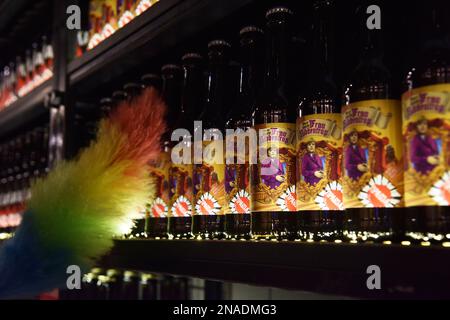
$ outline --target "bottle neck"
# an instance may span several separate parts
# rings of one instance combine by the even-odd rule
[[[426,2],[426,5],[420,7],[420,9],[417,15],[422,16],[420,20],[421,22],[421,27],[418,31],[421,45],[423,49],[436,48],[442,48],[444,47],[449,48],[450,40],[450,24],[449,19],[450,11],[448,3],[444,3],[446,0],[429,0],[432,2]]]
[[[176,120],[180,112],[181,106],[181,79],[174,75],[170,75],[163,78],[163,91],[162,95],[168,109],[166,119],[168,130],[172,130],[176,122]]]
[[[240,68],[239,91],[240,103],[238,107],[245,109],[239,112],[251,112],[257,99],[257,91],[261,86],[262,72],[261,67],[262,65],[260,57],[261,48],[257,45],[256,41],[252,43],[241,46],[241,64]]]
[[[203,76],[201,67],[198,65],[186,65],[183,67],[184,71],[184,75],[182,95],[181,113],[187,116],[186,121],[191,121],[200,115],[202,107]]]
[[[210,62],[207,80],[208,81],[207,86],[206,102],[202,117],[202,120],[206,123],[208,127],[215,127],[221,130],[225,123],[224,116],[227,110],[229,98],[227,95],[227,89],[228,67],[223,60],[220,62]]]
[[[278,96],[287,104],[288,104],[286,92],[288,75],[288,62],[287,60],[289,51],[290,35],[290,29],[287,21],[278,20],[269,22],[267,26],[266,60],[265,79],[265,93],[271,97]]]
[[[360,19],[358,27],[359,28],[360,56],[359,62],[354,71],[352,77],[352,85],[348,87],[343,97],[345,105],[357,101],[377,99],[387,99],[398,98],[396,91],[392,85],[391,72],[385,64],[383,60],[384,56],[384,34],[387,30],[383,24],[381,29],[368,29],[365,19]]]
[[[332,15],[331,12],[331,8],[323,8],[319,9],[316,9],[314,14],[312,48],[312,66],[314,71],[310,74],[321,78],[330,77],[333,72],[333,66],[332,59],[334,51],[333,40],[334,40]]]
[[[323,4],[315,9],[313,18],[312,47],[311,65],[309,70],[310,84],[308,97],[304,103],[301,111],[304,115],[311,114],[334,113],[339,112],[337,97],[337,87],[333,75],[333,62],[332,58],[334,55],[333,10],[332,4],[328,5]]]
[[[360,59],[360,63],[365,63],[374,64],[381,63],[384,55],[383,41],[383,37],[382,30],[369,30],[364,26],[361,34]]]

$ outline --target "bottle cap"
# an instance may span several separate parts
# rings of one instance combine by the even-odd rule
[[[134,278],[138,276],[138,274],[136,272],[132,271],[124,271],[123,275],[123,279],[125,282],[129,282],[133,280],[131,279]]]
[[[115,269],[108,269],[106,273],[107,276],[110,277],[114,277],[119,275],[122,273],[119,270]]]
[[[123,87],[123,88],[126,92],[132,90],[136,90],[136,89],[140,90],[141,88],[142,87],[138,84],[133,82],[129,83],[126,83]]]
[[[153,73],[150,73],[142,75],[141,80],[142,81],[152,80],[152,79],[156,80],[160,80],[161,78],[159,74]]]
[[[119,100],[126,99],[127,93],[122,90],[117,90],[112,93],[112,98],[115,99]]]
[[[293,11],[286,7],[276,7],[269,9],[266,13],[266,18],[269,18],[271,15],[279,13],[283,13],[291,15],[293,15]]]
[[[182,61],[190,59],[203,59],[203,57],[198,53],[193,52],[189,52],[189,53],[184,54],[181,59]]]
[[[262,29],[255,26],[247,26],[245,27],[244,27],[240,30],[239,35],[241,36],[248,33],[257,33],[264,34],[263,30]]]
[[[230,43],[226,41],[221,39],[217,39],[217,40],[210,41],[208,44],[208,49],[211,49],[209,48],[219,46],[230,47],[231,49],[231,45]]]
[[[165,72],[171,70],[180,70],[181,68],[181,67],[175,64],[165,64],[167,65],[163,65],[161,69],[161,72]]]
[[[99,274],[103,272],[103,269],[99,268],[93,268],[91,271],[92,274]]]
[[[108,97],[104,97],[102,98],[101,98],[99,102],[101,106],[102,105],[107,105],[112,103],[112,99]]]

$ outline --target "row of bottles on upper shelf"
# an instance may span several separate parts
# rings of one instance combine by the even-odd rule
[[[149,166],[156,186],[156,199],[149,204],[146,216],[138,220],[131,236],[215,239],[277,239],[317,241],[368,241],[389,244],[393,242],[450,245],[450,150],[450,118],[448,92],[450,88],[449,31],[445,24],[447,6],[444,1],[435,0],[419,3],[421,17],[420,32],[416,39],[421,48],[414,55],[403,87],[383,60],[393,49],[385,45],[385,36],[391,31],[389,23],[383,24],[382,30],[367,27],[367,0],[360,6],[357,15],[359,35],[356,39],[359,61],[352,66],[351,78],[340,94],[334,72],[334,1],[315,0],[314,5],[306,90],[292,93],[292,82],[304,75],[290,76],[295,69],[292,59],[293,35],[292,18],[294,14],[288,7],[276,7],[267,11],[265,29],[249,25],[240,31],[240,64],[230,63],[231,44],[224,40],[213,40],[208,45],[207,68],[200,53],[187,53],[182,58],[182,66],[169,64],[162,67],[161,74],[150,74],[143,77],[143,85],[127,84],[125,92],[101,100],[101,108],[106,113],[122,99],[132,99],[144,86],[159,89],[169,108],[167,117],[168,131],[164,134],[160,158]],[[244,163],[216,161],[227,152],[216,152],[226,144],[220,144],[227,128],[249,133],[251,128],[257,130],[259,162],[251,164],[247,154]],[[197,134],[193,120],[200,120],[204,129],[215,128],[202,143],[203,159],[194,163],[172,163],[173,153],[186,159],[192,159],[193,142],[185,142]],[[171,133],[178,128],[187,128],[191,133],[183,135],[184,144],[171,140]],[[408,52],[395,52],[399,59],[408,56]],[[394,21],[396,17],[385,15],[383,21]]]
[[[41,84],[52,77],[53,73],[53,63],[54,57],[52,45],[47,36],[43,36],[40,43],[32,43],[32,50],[26,50],[24,56],[17,56],[15,61],[10,63],[4,67],[0,74],[0,110],[7,107],[20,98],[26,95]]]
[[[20,222],[20,217],[24,208],[24,204],[30,196],[30,186],[33,180],[46,175],[48,171],[48,152],[49,138],[47,126],[39,126],[16,137],[0,143],[0,233],[9,234],[17,227]]]
[[[80,31],[77,36],[77,47],[76,56],[81,56],[85,51],[90,50],[106,39],[152,6],[160,0],[90,0],[89,5],[89,25],[86,31]]]
[[[60,299],[67,300],[188,300],[194,288],[190,288],[190,279],[179,277],[126,270],[112,269],[105,270],[100,268],[94,268],[87,274],[83,278],[81,290],[71,290],[61,291],[60,295]]]

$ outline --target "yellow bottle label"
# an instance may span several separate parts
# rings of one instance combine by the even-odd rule
[[[193,164],[177,164],[179,165],[172,164],[169,172],[169,176],[171,196],[171,217],[190,217],[192,214],[193,190],[193,183],[192,179],[193,175]]]
[[[202,164],[194,164],[193,172],[195,215],[220,215],[224,214],[226,205],[225,186],[224,187],[225,177],[224,144],[222,140],[217,140],[213,141],[203,141],[203,160]]]
[[[255,126],[258,136],[258,163],[252,166],[252,212],[277,212],[282,211],[293,212],[297,211],[295,185],[296,181],[296,169],[295,142],[296,136],[294,123],[272,123]]]
[[[233,135],[232,144],[227,145],[227,163],[225,169],[225,188],[227,205],[225,209],[225,214],[249,214],[251,211],[250,171],[249,157],[250,153],[250,145],[248,139],[244,139],[245,150],[238,150],[237,143],[237,139],[240,134],[245,135],[245,130],[235,130],[236,134]]]
[[[377,99],[379,100],[369,100],[353,103],[342,108],[344,137],[343,136],[343,176],[344,204],[346,208],[389,208],[402,206],[403,202],[403,148],[401,128],[401,105],[399,100]]]
[[[342,156],[342,119],[341,114],[317,114],[313,115],[308,115],[297,119],[297,206],[299,211],[310,210],[344,210],[342,184],[341,180]]]
[[[156,193],[155,198],[150,204],[149,209],[147,213],[148,216],[156,218],[161,217],[167,217],[169,212],[170,191],[169,186],[169,171],[171,160],[170,155],[170,151],[165,151],[160,153],[160,154],[156,161],[154,161],[149,164],[150,170],[150,176],[153,180],[154,185]]]
[[[409,207],[414,206],[448,206],[450,202],[450,84],[440,84],[417,88],[404,93],[402,97],[403,123],[403,137],[405,145],[406,168],[405,175],[405,205]]]

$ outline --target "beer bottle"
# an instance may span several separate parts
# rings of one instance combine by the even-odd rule
[[[195,158],[193,176],[195,209],[193,219],[192,233],[198,239],[215,239],[223,237],[224,225],[224,210],[226,206],[225,198],[224,179],[225,168],[223,131],[225,124],[226,111],[229,105],[229,53],[231,45],[223,40],[213,40],[208,45],[208,68],[207,81],[208,85],[204,108],[201,117],[202,124],[204,131],[202,142],[195,141],[194,149],[197,150],[200,143],[202,147],[202,162]]]
[[[17,70],[16,71],[17,81],[15,91],[16,92],[18,97],[23,97],[26,93],[25,88],[26,90],[27,75],[26,71],[25,64],[20,56],[17,56],[16,61],[16,66]]]
[[[300,221],[296,206],[295,176],[295,108],[288,94],[287,85],[289,63],[288,62],[288,54],[291,43],[291,30],[290,23],[293,12],[285,7],[275,7],[266,12],[266,58],[263,99],[255,114],[255,129],[258,134],[258,163],[252,166],[252,197],[251,230],[253,238],[260,239],[296,239],[299,235]]]
[[[299,105],[297,123],[297,183],[296,187],[298,204],[298,209],[302,216],[302,237],[308,240],[336,240],[340,238],[341,226],[343,219],[343,197],[341,181],[342,141],[342,122],[337,87],[334,79],[332,58],[334,51],[333,22],[334,0],[316,0],[313,5],[312,48],[308,75],[309,85],[306,96]]]
[[[120,18],[119,16],[118,25],[120,29],[130,22],[135,18],[133,11],[133,5],[132,0],[118,0],[118,7],[121,7],[120,11],[121,13]]]
[[[369,29],[366,22],[367,18],[366,11],[369,3],[367,1],[357,9],[359,37],[361,50],[359,62],[353,72],[350,85],[345,88],[342,111],[343,123],[343,184],[345,212],[345,235],[352,241],[375,241],[380,242],[391,241],[400,227],[400,221],[402,217],[403,185],[403,156],[401,130],[401,106],[399,96],[393,88],[391,73],[383,61],[384,57],[385,25],[381,25],[381,29]]]
[[[34,163],[33,178],[34,179],[46,176],[49,171],[49,129],[47,125],[42,127],[38,127],[34,130],[33,149],[34,152],[33,157],[34,158],[33,163]]]
[[[9,67],[10,72],[9,75],[9,87],[10,97],[8,105],[12,104],[13,103],[19,98],[16,91],[17,83],[17,77],[15,64],[14,62],[10,62]]]
[[[168,108],[167,117],[166,115],[167,130],[164,134],[162,140],[161,152],[157,160],[149,164],[150,174],[153,178],[156,191],[155,199],[149,205],[147,213],[146,225],[147,235],[154,238],[168,237],[168,217],[170,210],[170,200],[173,194],[170,184],[169,177],[169,171],[171,160],[171,144],[170,139],[171,133],[175,126],[176,122],[176,117],[180,109],[181,86],[182,76],[181,69],[178,65],[168,64],[163,66],[161,70],[163,83],[162,96]]]
[[[51,43],[49,43],[47,37],[43,35],[42,40],[42,49],[41,47],[44,64],[43,62],[42,74],[41,74],[43,81],[45,81],[51,78],[53,74],[54,56],[53,48]]]
[[[450,12],[447,1],[432,0],[417,7],[418,11],[415,16],[419,22],[420,29],[416,31],[415,36],[420,44],[420,49],[413,51],[419,53],[413,59],[413,67],[406,77],[407,89],[402,96],[403,124],[403,136],[405,147],[405,177],[406,235],[414,241],[421,241],[427,243],[441,243],[446,246],[450,246],[450,212],[449,208],[450,200],[450,138],[449,132],[450,124],[449,98],[450,82],[450,28],[448,18]]]
[[[34,89],[34,84],[33,80],[34,74],[34,70],[33,63],[32,54],[30,50],[26,50],[25,57],[25,67],[27,75],[24,88],[24,92],[23,94],[25,95]]]
[[[33,79],[34,87],[36,87],[43,83],[44,80],[42,76],[44,68],[44,59],[43,55],[42,50],[37,43],[33,43],[33,52],[32,56],[33,62]]]
[[[264,34],[262,30],[254,26],[248,26],[241,29],[240,34],[240,65],[239,90],[237,100],[226,123],[226,129],[234,130],[236,137],[247,139],[246,132],[253,126],[252,115],[256,106],[257,93],[261,88],[261,82],[263,71],[264,47],[263,46]],[[225,186],[227,205],[225,209],[225,233],[227,238],[232,239],[246,239],[250,237],[250,220],[251,206],[250,197],[251,193],[250,186],[250,174],[249,143],[245,142],[246,152],[240,155],[236,147],[237,141],[233,139],[233,144],[227,147],[227,162],[225,170]],[[229,158],[229,151],[234,156]]]
[[[178,118],[176,128],[188,130],[183,136],[183,141],[179,142],[172,152],[176,152],[178,147],[182,147],[178,155],[181,161],[180,163],[172,162],[169,172],[169,182],[171,190],[171,211],[169,215],[169,234],[174,238],[190,238],[191,236],[193,205],[193,170],[192,137],[195,117],[198,115],[203,102],[203,58],[200,54],[192,52],[193,53],[187,53],[182,57],[183,81],[181,109]]]
[[[8,190],[6,170],[8,165],[7,158],[7,148],[6,144],[0,144],[0,239],[4,239],[7,235],[6,224],[7,202],[7,194]]]

